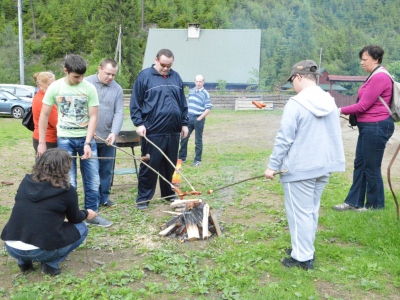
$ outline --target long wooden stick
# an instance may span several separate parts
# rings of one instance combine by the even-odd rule
[[[153,168],[142,160],[141,158],[136,157],[133,155],[124,150],[117,146],[109,143],[104,139],[98,136],[95,137],[103,141],[108,145],[113,147],[126,153],[132,157],[133,159],[138,160],[154,172],[161,178],[170,185],[171,188],[173,189],[176,187],[163,176]]]
[[[143,136],[146,140],[148,142],[156,148],[167,160],[174,168],[178,174],[180,174],[188,184],[193,191],[196,191],[189,181],[186,178],[178,168],[176,168],[176,166],[168,157],[162,150],[145,136]]]
[[[231,184],[220,187],[214,190],[208,190],[207,193],[210,194],[214,192],[219,190],[224,189],[231,186],[244,182],[260,178],[264,177],[266,175],[260,175],[258,176],[252,177],[235,182]],[[288,172],[288,170],[283,170],[281,171],[276,171],[275,170],[274,175],[276,175]]]
[[[130,160],[133,158],[117,157],[90,157],[87,159],[105,159],[114,160],[119,159],[126,160]],[[81,156],[71,156],[71,158],[81,158]]]

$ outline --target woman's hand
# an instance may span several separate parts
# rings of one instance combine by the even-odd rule
[[[93,219],[93,218],[97,217],[97,213],[91,209],[87,209],[88,215],[86,219],[89,220]]]

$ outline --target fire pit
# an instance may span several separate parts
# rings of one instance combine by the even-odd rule
[[[215,234],[219,237],[222,233],[216,216],[210,209],[209,205],[205,203],[200,199],[192,199],[190,200],[176,200],[171,203],[171,207],[175,209],[175,212],[171,211],[164,211],[167,213],[175,215],[172,220],[161,226],[162,231],[158,235],[164,236],[168,236],[176,238],[181,242],[200,240],[200,239],[205,240]]]

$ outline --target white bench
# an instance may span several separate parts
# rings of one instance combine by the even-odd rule
[[[252,103],[253,100],[258,102],[266,104],[266,106],[261,109],[269,110],[273,110],[274,108],[274,106],[273,101],[257,101],[260,99],[258,98],[251,99],[247,98],[239,98],[235,100],[235,110],[261,110],[258,108],[253,104]]]

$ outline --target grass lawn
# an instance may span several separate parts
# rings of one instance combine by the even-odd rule
[[[144,213],[135,209],[134,200],[137,193],[135,176],[129,175],[116,176],[111,199],[119,204],[114,208],[100,210],[103,215],[115,223],[111,228],[90,227],[88,239],[61,264],[62,274],[53,278],[41,275],[39,270],[22,276],[14,259],[2,247],[0,253],[0,298],[5,299],[83,299],[261,299],[400,299],[400,224],[396,219],[394,203],[390,191],[386,189],[386,209],[361,213],[332,211],[331,206],[342,202],[351,185],[352,164],[357,134],[343,125],[348,169],[345,173],[334,173],[321,199],[319,226],[315,242],[316,252],[315,270],[287,269],[279,261],[286,256],[284,250],[290,246],[290,237],[283,202],[283,192],[278,180],[270,181],[259,179],[244,182],[208,195],[204,192],[247,178],[264,174],[281,116],[281,111],[234,111],[214,110],[209,116],[205,125],[203,158],[201,167],[189,167],[194,155],[194,135],[189,142],[188,164],[183,166],[184,175],[196,189],[203,192],[200,199],[208,203],[218,217],[223,231],[222,236],[203,241],[181,243],[176,240],[159,236],[160,226],[172,218],[162,211],[171,210],[164,200],[151,201],[149,211]],[[18,185],[25,173],[29,173],[34,162],[31,133],[15,119],[2,117],[0,121],[1,152],[0,179],[15,184],[0,186],[0,224],[2,229],[9,217]],[[132,163],[124,152],[118,152],[117,167],[130,167]],[[399,171],[393,171],[394,181],[398,183]],[[190,190],[183,180],[180,190]],[[78,188],[81,203],[83,198],[82,189]]]

